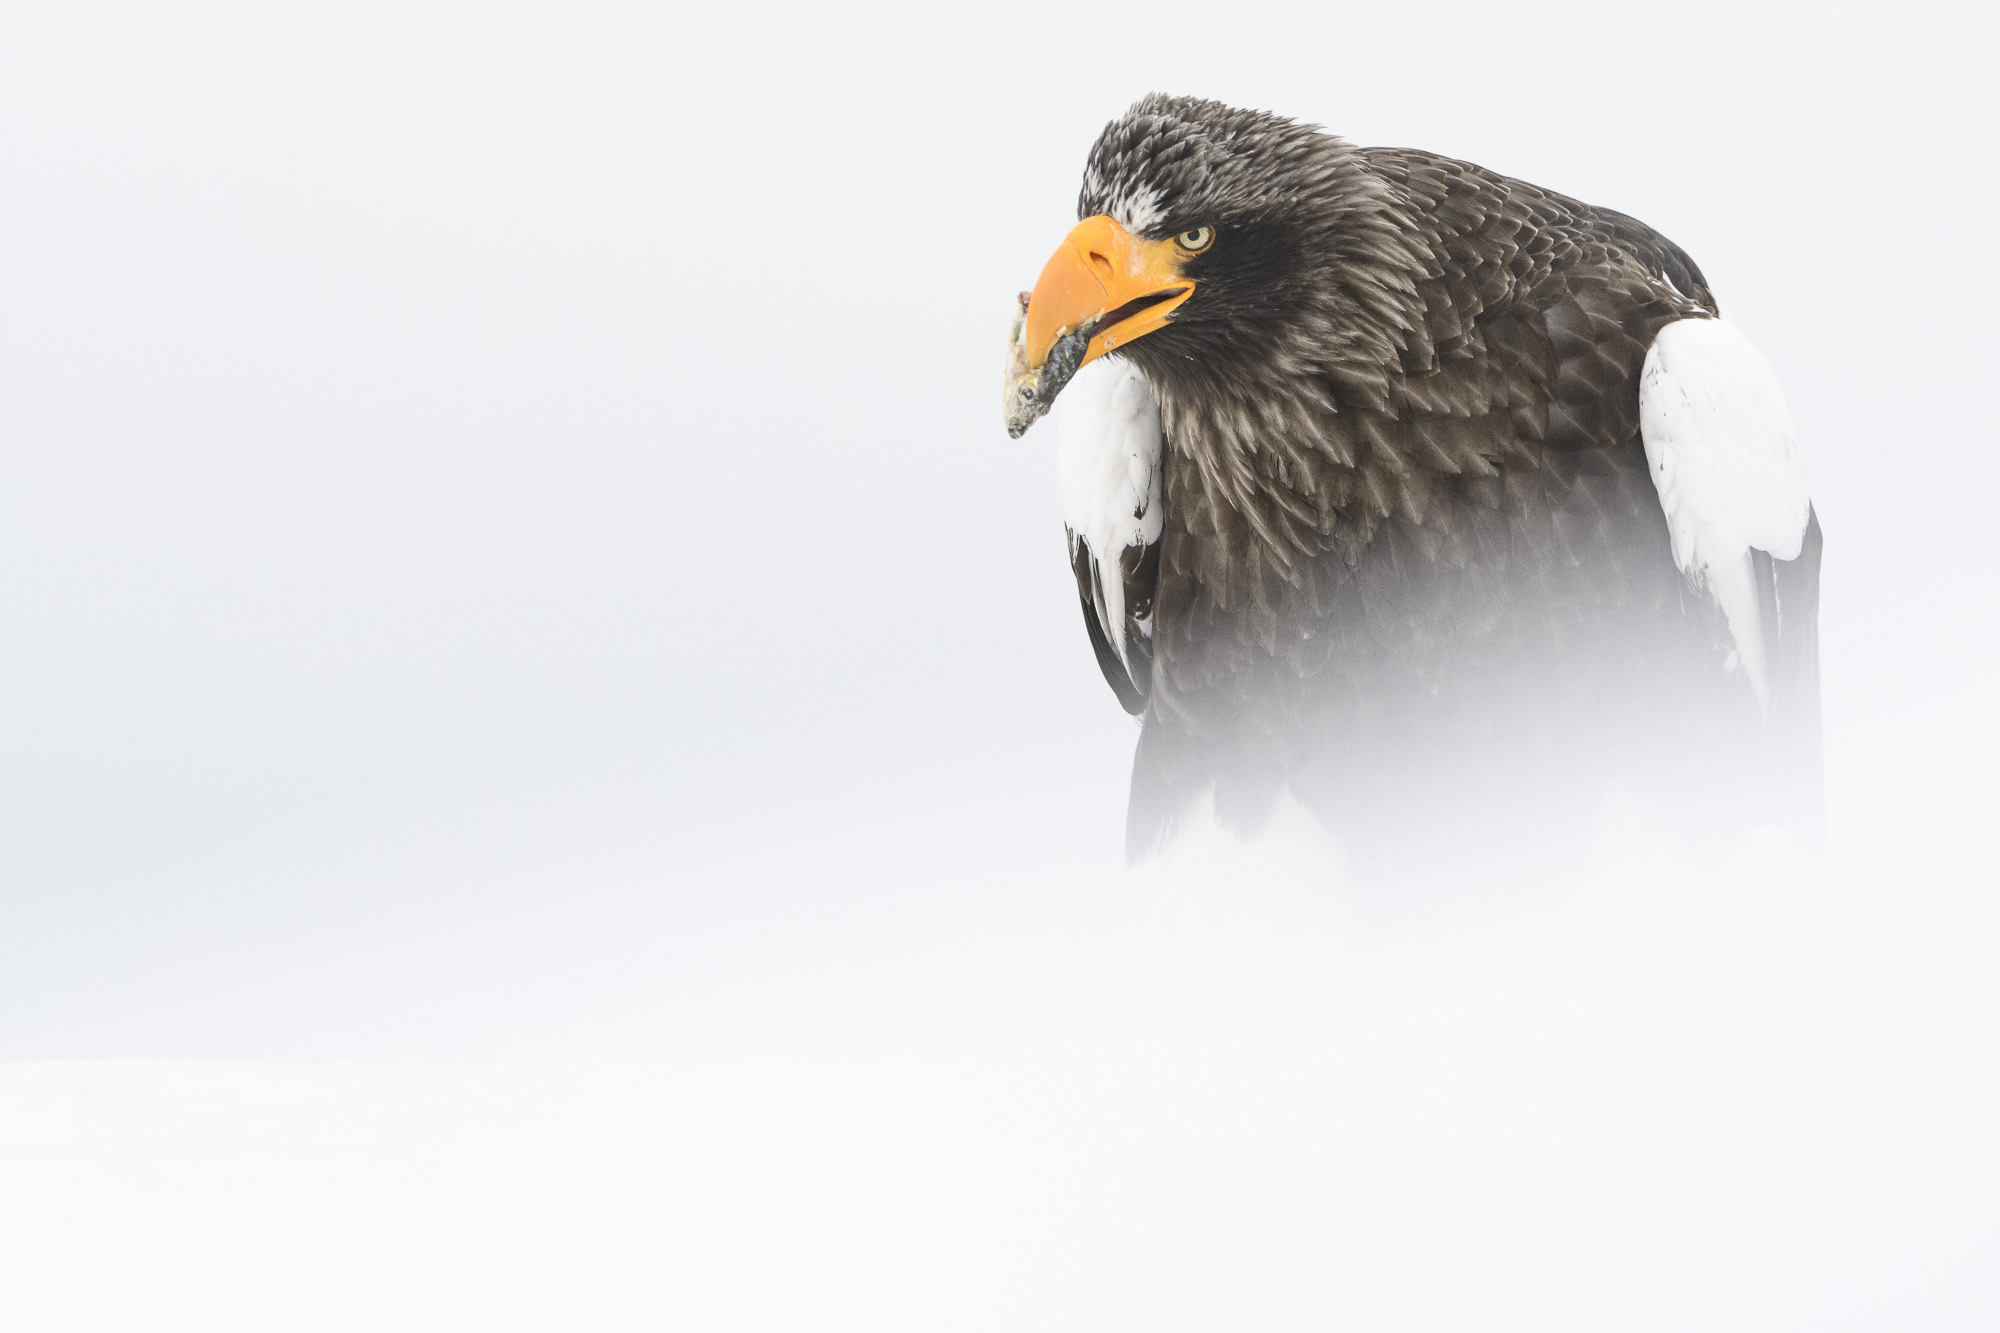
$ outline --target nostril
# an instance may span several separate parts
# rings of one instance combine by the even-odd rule
[[[1107,278],[1113,275],[1113,266],[1107,256],[1095,251],[1090,251],[1087,256],[1090,263],[1101,278]]]

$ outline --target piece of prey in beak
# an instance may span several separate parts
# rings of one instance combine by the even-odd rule
[[[1079,367],[1168,323],[1171,313],[1193,293],[1196,283],[1181,274],[1188,252],[1173,240],[1136,239],[1110,216],[1100,215],[1079,222],[1049,260],[1032,292],[1023,294],[1010,328],[1003,411],[1009,435],[1017,439],[1043,415]]]

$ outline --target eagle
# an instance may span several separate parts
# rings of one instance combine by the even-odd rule
[[[1640,813],[1662,836],[1701,846],[1771,826],[1810,846],[1822,826],[1817,630],[1821,538],[1784,397],[1768,364],[1722,312],[1699,266],[1678,246],[1635,218],[1424,150],[1357,147],[1313,124],[1207,100],[1152,94],[1108,124],[1088,154],[1074,226],[1017,306],[1009,335],[1003,416],[1016,439],[1058,402],[1058,470],[1071,564],[1095,661],[1123,708],[1140,720],[1125,833],[1128,857],[1144,861],[1198,817],[1254,836],[1289,797],[1325,822],[1364,879],[1513,858],[1544,869],[1573,864],[1609,802]]]

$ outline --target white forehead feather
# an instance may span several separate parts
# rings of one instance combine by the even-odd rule
[[[1105,200],[1103,210],[1130,233],[1143,234],[1159,224],[1164,215],[1159,191],[1154,187],[1125,183],[1108,190],[1102,174],[1094,164],[1086,168],[1084,190],[1085,197]]]

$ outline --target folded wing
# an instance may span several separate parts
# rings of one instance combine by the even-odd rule
[[[1649,469],[1668,525],[1674,562],[1695,588],[1713,598],[1723,611],[1736,651],[1735,666],[1746,678],[1774,731],[1796,730],[1816,754],[1818,727],[1817,611],[1820,538],[1784,397],[1769,366],[1740,331],[1723,319],[1686,319],[1664,326],[1650,348],[1641,374],[1640,426]]]

